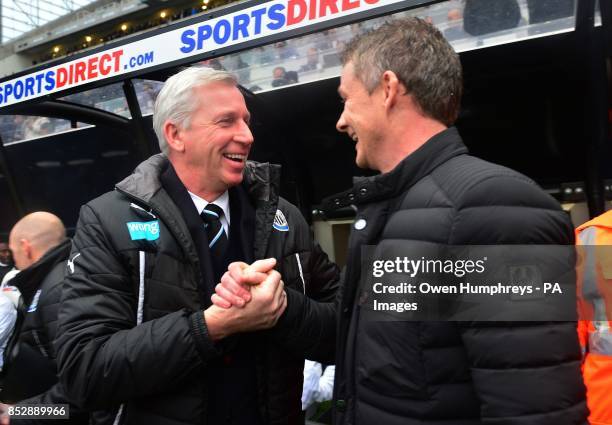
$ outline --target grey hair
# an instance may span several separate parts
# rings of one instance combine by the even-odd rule
[[[370,94],[380,85],[382,74],[388,70],[393,71],[424,114],[448,126],[452,125],[458,117],[463,89],[462,67],[458,55],[440,32],[432,25],[421,19],[412,17],[399,19],[385,23],[376,29],[356,37],[346,46],[342,54],[342,65],[352,62],[355,75],[364,85]]]
[[[166,121],[170,121],[180,128],[189,129],[190,119],[199,106],[200,99],[192,93],[194,89],[215,82],[223,82],[234,86],[238,84],[235,76],[228,72],[205,67],[190,67],[168,78],[158,95],[155,104],[153,116],[153,127],[159,142],[160,149],[164,154],[168,155],[168,147],[163,128]]]

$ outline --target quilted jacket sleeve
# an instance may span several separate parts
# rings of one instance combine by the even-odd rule
[[[90,409],[108,408],[133,398],[164,392],[177,387],[189,376],[204,365],[209,357],[216,353],[207,336],[202,311],[192,312],[184,309],[136,326],[137,294],[139,289],[132,282],[96,212],[89,204],[81,210],[62,294],[62,303],[59,311],[57,348],[60,380],[69,396],[78,406]]]
[[[53,270],[45,279],[42,285],[43,289],[38,306],[38,311],[41,316],[40,323],[44,328],[42,329],[43,335],[38,335],[44,341],[44,348],[54,360],[56,356],[53,342],[56,338],[57,324],[57,312],[59,307],[61,296],[61,282],[64,270],[65,263],[60,263],[55,266]],[[61,384],[57,383],[43,393],[37,395],[24,400],[19,401],[16,405],[48,404],[69,404],[70,419],[64,421],[68,424],[78,424],[87,423],[88,419],[88,413],[71,404]],[[47,420],[41,419],[21,419],[11,418],[11,424],[30,425],[47,423]]]
[[[340,283],[340,272],[336,264],[330,261],[327,255],[312,237],[307,223],[294,206],[293,221],[298,223],[298,245],[303,246],[301,258],[305,261],[300,267],[305,281],[305,288],[304,293],[288,288],[286,289],[288,306],[285,312],[272,332],[274,336],[288,348],[303,355],[307,358],[325,363],[333,363],[335,351],[336,319],[336,301]]]
[[[461,333],[477,397],[481,402],[481,418],[483,425],[553,425],[561,423],[582,424],[586,415],[585,392],[580,369],[581,354],[578,342],[575,322],[473,322],[463,324]],[[573,229],[569,218],[552,198],[545,197],[532,182],[510,177],[495,177],[487,180],[474,187],[461,199],[455,221],[462,224],[452,236],[451,245],[477,245],[494,238],[496,243],[503,245],[526,244],[573,245]],[[506,207],[495,201],[496,196],[502,196],[510,206]],[[567,263],[568,273],[573,272],[574,264]],[[481,200],[488,200],[492,207]]]

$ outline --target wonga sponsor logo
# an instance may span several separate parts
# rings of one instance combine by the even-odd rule
[[[146,240],[153,241],[158,239],[160,234],[159,221],[155,220],[156,221],[144,222],[130,222],[126,223],[130,236],[132,240]]]

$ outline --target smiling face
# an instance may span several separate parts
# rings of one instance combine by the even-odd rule
[[[190,118],[188,128],[175,127],[171,134],[169,157],[173,164],[186,171],[190,180],[210,194],[221,194],[230,187],[238,185],[242,182],[245,164],[253,142],[253,136],[249,128],[250,118],[244,99],[237,87],[223,82],[216,82],[195,88],[192,94],[200,99],[199,105]]]
[[[355,76],[352,62],[348,62],[343,68],[341,76],[341,83],[338,91],[344,103],[344,108],[336,126],[338,131],[347,133],[356,144],[356,164],[362,168],[368,168],[381,171],[378,159],[378,153],[382,144],[385,128],[385,109],[382,101],[377,94],[380,88],[375,89],[370,95],[362,82]]]

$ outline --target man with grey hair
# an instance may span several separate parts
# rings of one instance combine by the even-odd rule
[[[181,71],[167,80],[156,101],[153,122],[162,152],[141,163],[132,175],[116,185],[116,190],[87,203],[81,210],[68,267],[60,316],[59,357],[61,381],[78,405],[88,409],[115,409],[114,424],[230,424],[241,425],[303,423],[300,400],[304,355],[288,351],[269,329],[285,310],[287,293],[304,293],[321,302],[332,302],[335,293],[338,270],[311,239],[309,228],[297,209],[279,196],[280,167],[246,161],[254,140],[249,127],[250,114],[234,77],[223,71],[194,67]],[[249,273],[276,268],[249,295],[250,302],[243,308],[219,308],[210,302],[216,284],[232,261],[256,262]],[[302,295],[303,308],[298,305],[295,315],[314,314],[319,310],[333,310],[333,305],[309,303]]]
[[[459,57],[437,29],[421,19],[411,18],[392,21],[351,41],[344,52],[339,92],[345,106],[336,126],[355,142],[357,165],[379,171],[379,175],[358,180],[353,188],[330,198],[324,208],[355,206],[357,211],[339,303],[337,329],[335,397],[335,424],[459,424],[468,425],[487,424],[528,425],[586,424],[585,392],[580,373],[581,356],[574,322],[430,322],[393,320],[393,315],[377,312],[372,300],[372,288],[360,283],[366,274],[362,267],[362,247],[375,244],[381,250],[401,245],[403,253],[422,253],[434,246],[493,245],[572,245],[574,240],[571,222],[558,203],[528,178],[512,170],[470,156],[454,124],[458,116],[462,89],[462,72]],[[242,285],[257,283],[231,268],[218,294],[226,300],[247,294]],[[300,340],[299,328],[280,322],[296,340]],[[566,263],[562,272],[571,276],[574,264]],[[315,322],[328,319],[322,316],[311,319]]]

